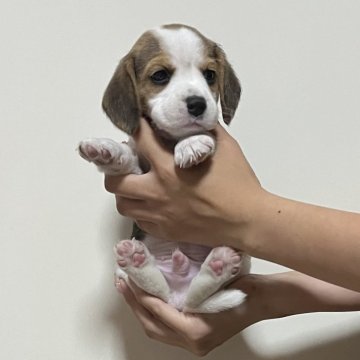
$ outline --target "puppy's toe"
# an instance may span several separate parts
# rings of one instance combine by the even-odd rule
[[[100,139],[94,138],[92,139],[87,139],[80,142],[78,147],[79,155],[89,162],[93,162],[97,165],[105,165],[111,163],[117,154],[117,149],[119,145],[112,140],[108,139]]]
[[[90,162],[94,163],[98,167],[99,171],[109,175],[122,175],[131,173],[138,174],[142,173],[141,168],[140,169],[137,155],[134,149],[130,147],[128,143],[118,143],[110,139],[104,138],[92,138],[80,142],[78,149],[80,156]]]
[[[217,277],[231,278],[237,275],[241,272],[242,264],[242,254],[234,249],[227,247],[217,247],[212,250],[208,257],[207,261],[205,262],[205,266],[208,266],[213,275]]]
[[[122,268],[126,268],[132,266],[136,268],[140,268],[145,264],[149,254],[145,245],[141,242],[137,240],[133,239],[134,240],[122,240],[115,246],[114,250],[117,257],[117,261],[118,265]]]
[[[181,141],[175,147],[175,164],[181,168],[188,168],[194,165],[196,165],[206,160],[210,156],[214,153],[215,149],[215,142],[214,138],[208,135],[195,135]]]

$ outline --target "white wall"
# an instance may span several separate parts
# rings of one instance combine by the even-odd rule
[[[118,139],[124,138],[105,117],[100,108],[101,96],[118,60],[144,30],[164,23],[181,22],[192,25],[223,45],[242,82],[244,95],[231,131],[242,145],[264,186],[271,191],[296,199],[354,211],[360,211],[360,113],[359,108],[360,86],[360,3],[356,1],[303,0],[239,1],[182,0],[175,3],[167,0],[127,1],[64,0],[60,1],[12,0],[0,4],[0,115],[1,133],[0,156],[2,167],[0,178],[0,276],[0,358],[13,360],[102,359],[145,359],[193,359],[187,353],[147,339],[113,288],[112,281],[113,262],[112,247],[117,240],[127,236],[129,229],[116,213],[113,198],[103,190],[103,177],[77,156],[75,150],[78,140],[88,136],[107,136]],[[252,327],[209,355],[207,359],[280,360],[359,359],[360,323],[359,313],[315,314],[265,322]],[[279,271],[281,267],[263,262],[255,262],[254,271],[262,273]]]

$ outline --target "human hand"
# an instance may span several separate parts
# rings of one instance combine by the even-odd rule
[[[126,301],[143,327],[145,332],[150,338],[175,346],[180,347],[200,356],[205,355],[209,352],[249,326],[263,320],[283,317],[296,314],[325,311],[351,311],[360,309],[360,293],[331,284],[294,271],[268,275],[246,275],[234,282],[228,287],[240,289],[248,295],[244,303],[236,308],[216,314],[184,314],[171,306],[139,289],[134,283],[130,282],[131,289],[122,281],[117,280],[116,287],[123,295]]]
[[[250,300],[250,299],[237,308],[217,314],[199,314],[183,313],[159,299],[148,294],[139,288],[130,279],[130,287],[122,280],[117,280],[116,286],[119,292],[123,294],[125,300],[142,326],[147,336],[152,339],[165,343],[169,345],[179,347],[199,356],[203,356],[248,326],[262,319],[262,314],[255,309],[256,304]],[[240,285],[244,290],[248,284],[244,280]]]
[[[256,215],[256,207],[261,205],[264,193],[255,175],[236,141],[219,124],[215,130],[217,145],[217,150],[212,158],[190,169],[178,169],[174,163],[174,155],[162,145],[149,125],[145,120],[141,119],[139,130],[134,136],[138,152],[142,154],[150,164],[151,170],[144,175],[106,176],[105,181],[105,188],[116,195],[117,209],[121,214],[134,219],[143,230],[152,235],[176,241],[189,241],[210,246],[225,245],[233,245],[239,248],[251,231],[253,219]]]

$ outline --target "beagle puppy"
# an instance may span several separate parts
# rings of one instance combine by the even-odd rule
[[[241,89],[240,84],[222,49],[194,28],[178,24],[170,24],[145,32],[136,42],[132,49],[120,62],[105,92],[102,103],[105,113],[116,126],[130,135],[128,143],[118,143],[112,140],[93,138],[82,141],[79,145],[79,153],[85,159],[97,165],[100,171],[110,175],[143,174],[144,168],[140,163],[131,135],[137,130],[141,115],[148,120],[158,135],[174,146],[174,163],[181,168],[188,168],[204,161],[215,152],[216,144],[215,139],[210,132],[217,125],[219,118],[218,104],[220,101],[223,120],[227,125],[232,120],[240,98]],[[238,289],[224,289],[224,286],[240,275],[248,273],[250,269],[250,256],[228,247],[217,247],[212,249],[204,246],[162,240],[137,231],[132,240],[122,240],[114,247],[118,266],[116,275],[127,280],[129,276],[140,288],[185,312],[209,313],[222,311],[239,305],[246,296]]]

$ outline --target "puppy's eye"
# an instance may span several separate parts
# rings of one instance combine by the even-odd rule
[[[215,71],[207,69],[203,73],[203,75],[208,84],[210,85],[214,84],[216,79],[216,75]]]
[[[157,71],[153,74],[150,77],[153,82],[154,83],[160,85],[164,85],[168,83],[170,79],[170,74],[165,70],[161,70]]]

